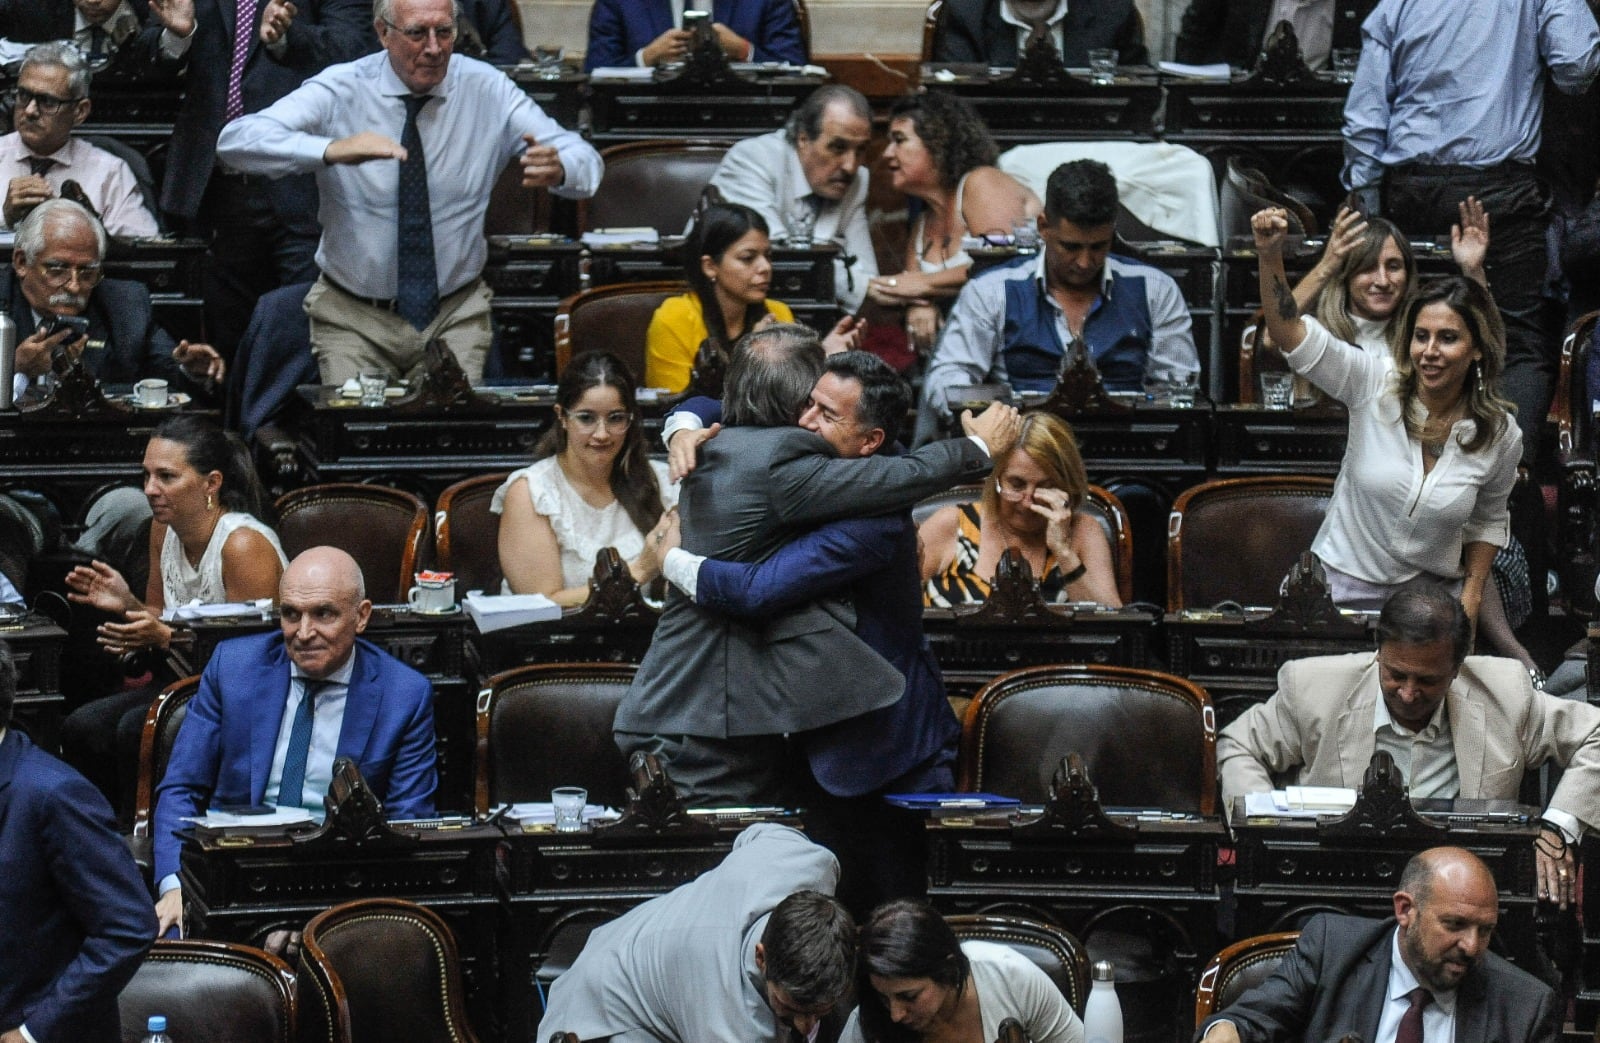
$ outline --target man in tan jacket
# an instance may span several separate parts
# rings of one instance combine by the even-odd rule
[[[1541,897],[1566,906],[1576,891],[1573,849],[1583,830],[1600,821],[1600,709],[1535,691],[1525,670],[1515,660],[1466,655],[1472,635],[1459,601],[1441,585],[1419,581],[1391,595],[1379,618],[1377,652],[1310,658],[1287,662],[1280,670],[1276,695],[1248,711],[1219,734],[1217,752],[1224,802],[1231,811],[1236,796],[1272,789],[1275,775],[1303,785],[1358,788],[1375,748],[1391,753],[1414,798],[1518,799],[1524,772],[1551,760],[1566,770],[1544,814],[1537,861]]]

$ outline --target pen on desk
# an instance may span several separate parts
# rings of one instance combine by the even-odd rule
[[[988,802],[982,799],[946,799],[938,801],[939,808],[982,808],[988,806]]]

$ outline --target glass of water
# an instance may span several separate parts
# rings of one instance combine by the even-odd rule
[[[535,45],[532,52],[537,78],[548,80],[559,79],[563,73],[564,48],[557,44],[546,43]]]
[[[359,373],[358,379],[360,387],[360,404],[365,407],[376,407],[385,405],[385,397],[388,381],[387,371],[377,370],[364,370]]]
[[[1261,373],[1259,377],[1262,405],[1268,410],[1288,410],[1292,408],[1294,392],[1294,374],[1286,371],[1267,371]]]
[[[1330,54],[1330,64],[1336,81],[1342,83],[1353,83],[1361,54],[1361,48],[1334,48]]]
[[[587,799],[586,789],[574,786],[565,786],[552,789],[552,800],[556,832],[577,832],[583,830],[583,813]]]
[[[1119,60],[1119,51],[1114,48],[1095,48],[1088,51],[1089,68],[1092,82],[1099,85],[1109,85],[1114,83]]]

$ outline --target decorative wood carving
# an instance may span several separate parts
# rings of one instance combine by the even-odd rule
[[[418,843],[416,834],[395,832],[386,821],[382,804],[361,774],[352,758],[340,757],[335,762],[332,782],[324,801],[326,817],[321,827],[309,833],[290,835],[294,844],[312,850],[361,848],[365,851],[408,848]]]
[[[1045,600],[1025,558],[1014,549],[1008,548],[1002,553],[993,578],[989,597],[980,605],[956,610],[956,621],[967,626],[1067,626],[1073,622],[1076,613],[1070,606],[1053,605]]]
[[[498,406],[500,400],[476,393],[454,354],[441,340],[436,338],[428,342],[424,354],[425,370],[420,382],[407,394],[390,404],[389,408],[398,412],[419,412],[487,409]]]
[[[1246,82],[1246,86],[1275,87],[1299,86],[1316,82],[1317,78],[1304,61],[1297,36],[1291,24],[1286,20],[1279,22],[1268,36],[1256,72]]]
[[[1300,630],[1327,629],[1355,632],[1363,631],[1366,624],[1341,614],[1333,602],[1321,564],[1310,551],[1304,551],[1287,575],[1284,591],[1277,607],[1261,624]]]
[[[1052,779],[1050,796],[1041,819],[1012,827],[1012,837],[1018,841],[1055,839],[1063,833],[1075,837],[1130,841],[1137,839],[1137,828],[1115,822],[1106,815],[1099,800],[1097,790],[1090,779],[1080,754],[1072,751],[1063,758]]]
[[[688,814],[687,804],[678,794],[667,773],[655,755],[636,750],[629,760],[634,784],[627,789],[629,803],[620,819],[609,825],[595,827],[592,832],[593,843],[625,842],[640,836],[677,839],[703,839],[716,833],[715,825],[708,821],[699,821]]]
[[[1114,399],[1105,389],[1102,376],[1092,359],[1086,343],[1080,338],[1074,338],[1065,348],[1056,386],[1040,408],[1068,420],[1083,413],[1128,413],[1134,409],[1131,404]]]
[[[641,590],[616,548],[606,547],[598,551],[591,580],[589,597],[583,605],[563,619],[563,624],[580,626],[651,625],[659,616],[659,611],[645,601]]]
[[[1318,820],[1318,837],[1347,842],[1382,841],[1404,838],[1425,842],[1437,842],[1445,837],[1447,829],[1420,817],[1411,804],[1408,789],[1391,756],[1383,750],[1375,750],[1366,772],[1354,806],[1345,816],[1329,821]]]

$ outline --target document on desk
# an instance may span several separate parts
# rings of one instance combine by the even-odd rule
[[[1352,789],[1333,787],[1290,786],[1283,790],[1249,793],[1244,796],[1246,817],[1293,818],[1315,818],[1320,815],[1347,812],[1355,805],[1356,791]]]
[[[1206,64],[1202,65],[1163,61],[1158,63],[1158,71],[1190,79],[1228,81],[1231,77],[1232,71],[1229,65],[1225,63]]]
[[[210,809],[204,816],[187,817],[184,821],[209,829],[224,829],[246,827],[253,829],[266,828],[278,828],[315,822],[313,814],[305,807],[277,807],[269,812],[261,814],[239,814]]]
[[[463,607],[483,634],[529,623],[559,620],[563,610],[546,596],[540,594],[518,595],[488,595],[474,591],[464,596]]]

